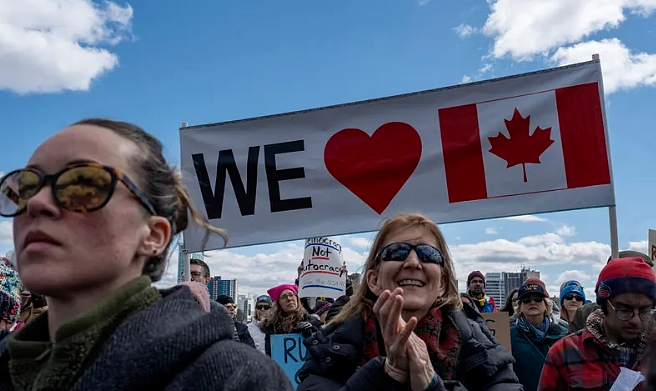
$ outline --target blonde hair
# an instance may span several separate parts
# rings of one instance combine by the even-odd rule
[[[379,254],[387,237],[392,233],[401,230],[416,227],[423,227],[434,236],[437,242],[437,247],[444,256],[444,262],[441,266],[443,278],[446,282],[445,292],[443,296],[437,297],[433,307],[452,309],[462,309],[462,304],[458,290],[458,285],[452,260],[445,240],[443,235],[435,223],[421,214],[400,214],[385,221],[377,234],[364,266],[362,275],[365,280],[360,284],[354,294],[346,305],[328,324],[338,323],[361,313],[366,319],[372,314],[376,296],[370,289],[366,280],[368,271],[380,269],[380,261]]]
[[[549,316],[553,314],[553,301],[548,297],[544,297],[544,302],[546,307],[545,314],[547,316]],[[523,306],[524,304],[520,301],[518,299],[518,306],[516,310],[514,316],[518,317],[523,314]]]
[[[269,326],[273,325],[275,333],[289,333],[301,322],[305,320],[307,313],[303,307],[298,296],[294,295],[297,304],[296,309],[293,313],[289,314],[286,313],[279,304],[279,300],[276,301],[269,312],[267,317],[262,321],[260,326],[263,331]]]

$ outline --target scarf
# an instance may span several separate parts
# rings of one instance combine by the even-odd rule
[[[433,308],[418,323],[414,331],[415,334],[426,343],[431,362],[436,373],[444,380],[454,380],[456,377],[456,372],[462,345],[459,332],[452,319],[448,317],[444,318],[440,308]],[[381,355],[379,346],[384,346],[384,341],[378,337],[377,321],[373,315],[365,322],[363,348],[362,365],[371,360]]]
[[[602,309],[598,309],[590,314],[585,325],[595,339],[596,339],[612,352],[621,367],[625,367],[630,369],[634,367],[638,360],[643,354],[648,345],[649,339],[656,328],[656,322],[652,319],[645,330],[637,340],[631,343],[619,344],[614,343],[604,336],[603,327],[603,321],[604,317]]]
[[[530,323],[522,313],[516,320],[516,326],[526,333],[532,333],[536,337],[537,341],[543,341],[547,335],[549,328],[551,325],[551,317],[546,315],[545,315],[543,320],[539,328],[537,328]]]
[[[131,315],[149,306],[161,298],[160,293],[151,284],[150,277],[141,276],[127,284],[100,302],[86,313],[79,315],[68,323],[60,326],[55,335],[55,344],[50,339],[48,328],[48,311],[25,325],[8,343],[10,357],[9,370],[12,383],[16,391],[69,391],[75,383],[97,356],[106,342],[121,323]]]
[[[475,298],[468,290],[467,293],[475,303],[477,303],[478,308],[481,309],[485,306],[488,300],[488,298],[486,294],[483,294],[482,298],[480,299]]]

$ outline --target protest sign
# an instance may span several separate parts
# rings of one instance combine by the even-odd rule
[[[293,113],[213,124],[183,127],[180,131],[181,169],[192,200],[213,225],[227,229],[230,234],[229,247],[233,247],[307,238],[308,234],[319,236],[331,236],[376,230],[383,219],[398,213],[418,211],[441,223],[447,223],[526,214],[615,205],[604,113],[602,75],[599,60],[499,79]],[[185,245],[191,252],[221,248],[224,244],[220,237],[212,235],[203,249],[204,230],[191,220],[185,234]]]
[[[300,334],[276,334],[270,336],[271,350],[271,358],[278,363],[289,377],[295,388],[300,382],[296,375],[297,371],[302,367],[306,356],[306,349],[303,343],[304,337]]]
[[[337,238],[318,237],[306,239],[303,260],[303,268],[299,280],[299,297],[325,297],[336,298],[345,295],[347,274],[342,272],[342,267],[344,263],[341,244]]]
[[[508,351],[508,352],[512,352],[510,332],[510,328],[509,317],[508,313],[504,312],[498,312],[494,313],[483,313],[481,314],[486,321],[488,327],[495,338],[499,344],[503,345]]]

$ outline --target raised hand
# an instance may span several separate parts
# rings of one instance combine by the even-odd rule
[[[373,310],[380,324],[382,334],[387,355],[385,366],[385,370],[389,376],[398,381],[404,384],[407,379],[408,373],[408,360],[406,350],[406,345],[413,332],[416,323],[416,319],[408,324],[404,322],[401,316],[403,304],[402,289],[398,288],[391,292],[386,290],[380,295],[375,304]]]
[[[410,338],[406,346],[408,358],[408,363],[410,383],[412,391],[418,391],[425,390],[431,383],[435,375],[435,372],[430,359],[425,342],[413,333],[414,338]],[[413,317],[408,323],[414,320],[416,324],[416,318]]]

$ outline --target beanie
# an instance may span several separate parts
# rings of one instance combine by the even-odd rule
[[[616,259],[628,258],[632,258],[636,257],[641,259],[652,267],[654,267],[654,264],[650,257],[646,254],[637,251],[631,250],[623,250],[625,251],[620,251],[617,258]],[[612,259],[613,261],[612,255],[608,258],[607,263],[609,263]]]
[[[650,266],[640,257],[634,257],[632,258],[624,258],[614,259],[605,266],[601,271],[595,288],[595,292],[597,296],[597,303],[601,304],[605,301],[611,298],[624,293],[637,293],[646,295],[656,302],[656,276]]]
[[[224,305],[224,306],[228,304],[233,304],[235,303],[234,299],[230,296],[226,295],[219,295],[216,300],[218,303]]]
[[[277,286],[268,290],[267,292],[272,299],[277,302],[280,296],[284,290],[290,290],[296,295],[298,295],[298,287],[295,285],[287,284],[284,284]]]
[[[485,278],[483,274],[479,271],[474,271],[470,273],[467,279],[467,285],[468,287],[471,281],[471,280],[477,277],[481,278],[483,281],[484,286],[485,284]]]
[[[585,302],[586,298],[585,293],[582,286],[579,282],[575,281],[568,281],[561,286],[560,299],[561,306],[566,295],[572,293],[581,296]]]
[[[319,316],[326,312],[331,308],[332,304],[331,302],[321,300],[317,300],[315,306],[314,313]]]
[[[21,304],[21,283],[17,273],[10,265],[9,260],[2,258],[0,260],[0,319],[4,320],[12,324],[16,323],[19,319]]]
[[[540,294],[545,297],[549,297],[546,287],[543,281],[539,279],[535,278],[528,278],[521,286],[518,291],[518,299],[520,299],[524,296],[532,294]]]

